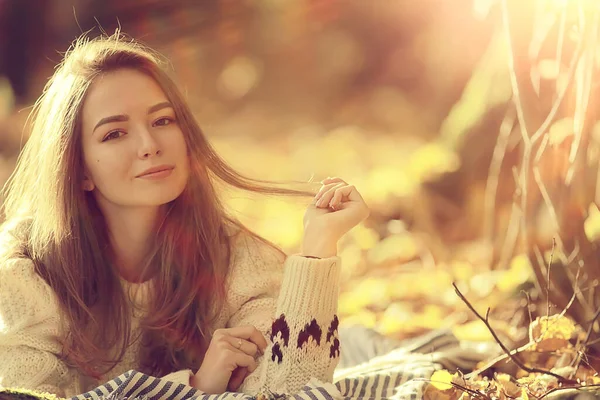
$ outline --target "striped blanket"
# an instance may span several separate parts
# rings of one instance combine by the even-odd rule
[[[315,380],[308,382],[300,392],[292,395],[284,395],[270,392],[266,389],[255,396],[230,392],[217,395],[207,395],[189,386],[160,379],[132,370],[86,393],[71,398],[71,400],[155,400],[276,400],[280,399],[309,400],[325,400],[342,399],[346,400],[389,399],[421,399],[427,380],[436,369],[443,368],[451,370],[471,370],[477,362],[497,354],[495,346],[483,347],[479,344],[471,347],[459,342],[449,331],[442,330],[433,332],[409,341],[394,341],[366,328],[356,326],[340,330],[340,338],[343,348],[339,365],[334,376],[334,383],[326,383]]]

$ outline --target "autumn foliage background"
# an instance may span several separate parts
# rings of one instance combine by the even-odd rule
[[[397,340],[448,327],[462,341],[502,341],[523,363],[499,361],[467,380],[449,370],[446,380],[492,397],[510,398],[540,395],[557,387],[596,383],[599,296],[596,290],[600,276],[597,241],[600,237],[598,167],[600,160],[600,127],[597,123],[599,4],[588,0],[372,0],[215,0],[61,1],[0,0],[0,185],[7,180],[27,133],[22,133],[27,114],[62,53],[82,30],[113,32],[116,27],[162,52],[173,63],[171,72],[187,97],[207,136],[226,160],[249,176],[280,181],[319,181],[328,176],[339,176],[358,187],[372,211],[370,219],[344,237],[338,248],[345,267],[340,306],[341,324],[362,324]],[[290,252],[298,251],[302,232],[302,217],[307,201],[254,196],[225,189],[223,194],[244,223]],[[434,387],[428,396],[478,396],[453,386]],[[484,317],[489,306],[488,328],[460,299],[452,283]],[[522,366],[557,372],[557,377],[529,371]]]

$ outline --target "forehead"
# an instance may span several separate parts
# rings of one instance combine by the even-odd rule
[[[90,124],[95,124],[97,119],[120,114],[133,114],[139,112],[145,113],[149,107],[163,101],[168,98],[155,80],[149,76],[139,71],[131,69],[121,69],[99,75],[90,86],[83,105],[82,116],[84,128]]]

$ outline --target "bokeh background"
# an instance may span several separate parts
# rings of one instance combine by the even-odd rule
[[[343,238],[339,248],[344,264],[344,280],[340,301],[342,324],[360,323],[399,340],[435,329],[450,328],[462,339],[490,340],[486,327],[471,314],[454,292],[452,281],[482,310],[491,306],[490,318],[500,335],[514,345],[526,341],[529,318],[546,313],[546,295],[550,293],[549,311],[560,312],[570,301],[568,313],[586,329],[599,304],[595,290],[600,274],[596,242],[600,231],[596,181],[600,148],[600,129],[596,127],[598,8],[588,1],[483,0],[153,0],[0,0],[0,185],[8,178],[28,131],[22,129],[31,106],[71,42],[84,31],[93,36],[118,29],[155,48],[170,60],[170,73],[183,90],[208,138],[227,161],[250,177],[282,181],[319,181],[328,176],[340,176],[357,187],[371,208],[371,217]],[[302,215],[310,199],[282,199],[227,192],[228,203],[247,225],[290,252],[298,251],[302,233]]]

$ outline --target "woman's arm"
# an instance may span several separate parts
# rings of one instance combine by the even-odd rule
[[[337,333],[337,304],[339,288],[340,259],[336,256],[320,259],[305,258],[300,255],[285,257],[257,240],[245,238],[238,246],[232,272],[229,289],[230,318],[226,326],[253,325],[263,333],[269,344],[264,355],[258,359],[259,367],[243,381],[240,391],[253,394],[265,389],[278,393],[297,393],[312,377],[324,382],[332,382],[333,372],[339,360],[340,349]]]
[[[52,393],[62,397],[76,396],[86,390],[81,374],[76,370],[67,367],[58,357],[61,349],[59,325],[59,311],[53,291],[47,284],[34,270],[33,262],[28,259],[11,259],[0,266],[0,385],[9,388],[23,388]]]

